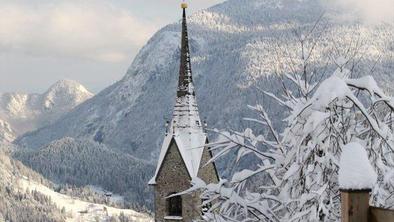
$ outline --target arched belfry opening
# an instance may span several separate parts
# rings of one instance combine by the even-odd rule
[[[199,114],[194,84],[193,83],[187,24],[186,10],[187,4],[182,2],[182,27],[179,78],[172,119],[166,125],[167,130],[165,136],[161,149],[155,174],[148,184],[154,186],[155,200],[155,222],[174,221],[180,221],[189,222],[199,218],[203,215],[202,202],[199,193],[194,193],[177,196],[172,194],[182,192],[190,188],[192,179],[197,177],[208,183],[216,183],[220,180],[214,163],[206,164],[212,157],[212,153],[207,146],[208,142],[207,134],[204,132],[205,122],[202,124]]]

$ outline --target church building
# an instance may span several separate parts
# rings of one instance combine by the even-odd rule
[[[154,186],[155,200],[155,222],[161,222],[180,221],[189,222],[201,218],[202,212],[202,202],[199,193],[195,193],[168,198],[169,196],[186,190],[191,187],[191,179],[195,177],[199,177],[207,183],[218,183],[219,177],[214,163],[206,164],[212,157],[212,154],[206,145],[208,144],[207,135],[204,130],[204,125],[201,121],[199,114],[193,82],[190,56],[186,16],[186,12],[187,4],[183,2],[182,7],[183,12],[179,79],[176,99],[171,122],[169,124],[167,132],[163,142],[155,174],[148,184]]]

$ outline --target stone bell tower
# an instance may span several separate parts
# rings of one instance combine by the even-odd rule
[[[168,198],[170,195],[184,191],[190,188],[192,178],[199,177],[207,183],[217,183],[219,179],[217,171],[214,163],[203,166],[212,158],[212,154],[206,146],[208,140],[199,115],[193,82],[188,38],[186,15],[187,3],[182,3],[183,16],[182,21],[181,53],[180,63],[178,89],[174,107],[172,120],[169,125],[169,129],[164,139],[155,174],[148,184],[154,186],[155,198],[155,222],[179,221],[190,222],[201,217],[202,213],[201,200],[198,193],[190,194]]]

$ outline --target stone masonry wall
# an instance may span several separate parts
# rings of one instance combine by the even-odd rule
[[[156,179],[155,192],[155,222],[170,222],[176,220],[164,220],[164,218],[167,214],[167,199],[165,199],[169,194],[181,192],[189,189],[191,185],[190,182],[191,179],[175,142],[173,140],[161,167],[161,169]],[[200,204],[201,206],[201,200],[198,193],[191,194],[182,196],[182,206],[183,222],[190,222],[194,219],[199,218],[201,211]],[[205,167],[200,168],[199,177],[208,183],[214,182],[218,182],[216,172],[213,164],[210,164]],[[211,157],[209,150],[205,149],[202,157],[201,166],[205,165]]]
[[[167,199],[165,199],[169,194],[173,193],[177,193],[186,190],[190,187],[190,177],[187,170],[180,153],[175,142],[172,142],[165,158],[161,167],[161,169],[156,180],[157,185],[155,187],[155,221],[160,222],[169,221],[164,219],[167,213]],[[199,216],[200,210],[195,206],[195,202],[198,197],[195,193],[191,195],[186,195],[182,196],[182,207],[183,221],[188,222]]]
[[[205,181],[207,184],[212,183],[218,183],[218,177],[217,172],[213,163],[211,163],[206,166],[205,165],[212,157],[211,152],[207,149],[209,148],[205,148],[203,154],[200,166],[200,171],[199,169],[198,177]]]

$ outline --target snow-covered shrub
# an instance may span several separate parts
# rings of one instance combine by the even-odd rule
[[[250,128],[242,132],[225,132],[217,131],[221,138],[211,146],[217,152],[212,161],[216,160],[235,150],[237,154],[237,162],[250,155],[257,157],[259,162],[254,166],[236,173],[228,180],[222,180],[217,184],[206,184],[197,178],[193,178],[193,186],[188,192],[200,190],[205,204],[211,203],[212,207],[203,217],[208,221],[338,221],[340,217],[340,197],[338,180],[339,162],[342,151],[350,143],[356,142],[366,148],[369,160],[378,176],[378,180],[373,189],[373,204],[380,207],[393,207],[394,197],[389,194],[394,192],[394,154],[392,114],[394,110],[394,100],[383,92],[371,76],[355,78],[356,74],[346,67],[351,65],[351,60],[356,52],[349,53],[346,59],[342,57],[333,61],[337,67],[328,78],[315,72],[309,68],[315,42],[310,35],[300,35],[299,40],[301,47],[299,65],[292,64],[289,73],[280,74],[283,95],[275,95],[268,92],[263,93],[281,105],[286,116],[283,120],[285,126],[283,130],[274,126],[264,106],[258,105],[249,107],[257,113],[258,118],[246,119],[261,125],[262,135],[256,135]],[[252,185],[258,189],[250,189],[248,183],[259,182]],[[287,55],[280,55],[282,60]]]
[[[228,133],[220,132],[222,139],[214,145],[214,149],[219,150],[213,160],[223,156],[231,150],[237,149],[238,155],[238,160],[252,153],[261,160],[255,170],[246,169],[234,174],[231,180],[223,180],[218,184],[205,185],[201,180],[194,179],[194,189],[203,189],[203,199],[214,203],[210,212],[205,216],[207,220],[217,220],[230,221],[234,220],[259,221],[337,221],[340,217],[340,203],[338,178],[339,162],[342,151],[351,143],[356,142],[367,148],[370,161],[378,174],[379,178],[373,190],[373,204],[382,207],[392,207],[394,199],[390,194],[394,187],[392,172],[394,168],[392,116],[394,109],[394,100],[383,93],[372,77],[350,78],[350,71],[340,66],[331,76],[319,84],[309,98],[294,98],[290,91],[286,100],[275,98],[290,110],[288,117],[284,120],[286,124],[285,129],[280,133],[276,131],[263,107],[258,105],[252,108],[259,114],[260,119],[249,119],[260,124],[270,131],[271,135],[267,136],[253,134],[252,130],[248,129],[241,133],[237,132]],[[256,174],[264,178],[258,186],[259,190],[251,192],[245,187],[246,181],[251,180]]]

